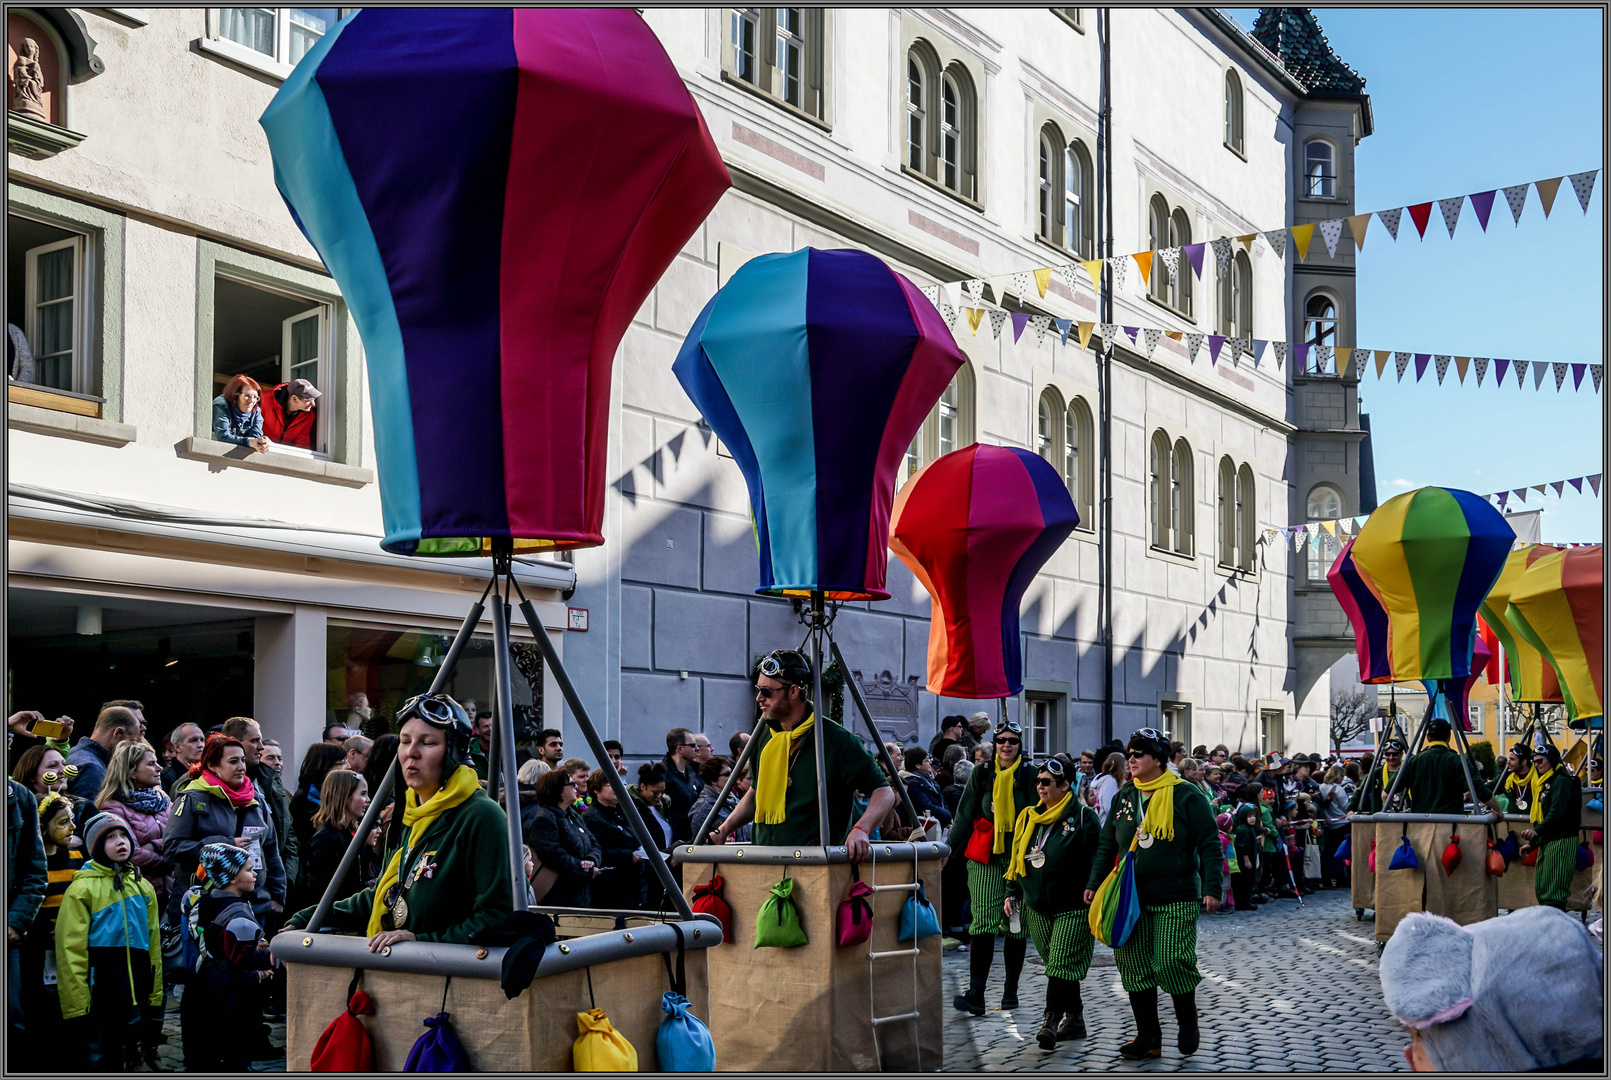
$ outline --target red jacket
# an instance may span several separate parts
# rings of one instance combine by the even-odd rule
[[[317,420],[317,407],[288,416],[278,395],[288,384],[281,383],[265,390],[259,402],[263,417],[263,435],[275,443],[312,449]]]

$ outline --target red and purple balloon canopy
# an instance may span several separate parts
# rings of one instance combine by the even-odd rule
[[[997,698],[1019,693],[1023,687],[1019,606],[1029,583],[1080,520],[1057,469],[1029,450],[975,444],[943,456],[921,469],[898,493],[891,521],[889,546],[923,584],[932,597],[927,688],[935,694],[964,698]]]
[[[272,151],[276,182],[296,221],[334,276],[364,338],[388,551],[422,555],[475,555],[506,541],[515,552],[600,545],[612,363],[621,335],[662,273],[731,183],[697,107],[654,33],[631,8],[460,8],[365,8],[339,22],[297,65],[261,118]]]

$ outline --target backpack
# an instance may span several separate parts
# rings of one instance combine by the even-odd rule
[[[188,976],[195,974],[209,961],[210,955],[206,947],[205,927],[200,924],[200,902],[204,893],[203,886],[188,887],[181,900],[182,923],[180,955],[182,967]],[[212,924],[227,925],[231,917],[243,909],[248,917],[256,921],[250,905],[243,898],[226,905],[217,912],[212,920]]]

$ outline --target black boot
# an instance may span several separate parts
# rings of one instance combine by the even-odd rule
[[[953,1003],[956,1009],[980,1016],[985,1014],[984,992],[993,958],[995,938],[993,934],[981,934],[970,937],[970,969],[969,988],[966,994],[956,996]]]
[[[1027,938],[1017,939],[1007,938],[1003,950],[1005,965],[1005,983],[1001,1006],[1002,1010],[1009,1010],[1019,1007],[1018,984],[1025,963],[1028,943]]]
[[[1063,1004],[1060,980],[1048,977],[1046,1005],[1042,1027],[1035,1038],[1041,1049],[1048,1051],[1055,1049],[1058,1038],[1058,1030],[1063,1017]]]
[[[1122,1045],[1119,1050],[1119,1054],[1129,1060],[1140,1060],[1151,1057],[1161,1057],[1161,1027],[1157,1007],[1157,991],[1155,987],[1141,992],[1133,992],[1128,995],[1137,1027],[1136,1038]]]
[[[1172,995],[1174,1004],[1178,1027],[1177,1046],[1182,1055],[1191,1055],[1199,1048],[1200,1038],[1195,991],[1180,995]]]
[[[1062,1000],[1064,1015],[1057,1032],[1058,1040],[1086,1038],[1087,1030],[1083,1015],[1083,1008],[1079,981],[1070,980],[1060,980],[1064,988],[1064,995]]]

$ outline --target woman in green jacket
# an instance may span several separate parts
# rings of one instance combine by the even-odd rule
[[[1088,920],[1088,907],[1080,902],[1103,825],[1093,809],[1072,796],[1075,765],[1062,754],[1041,762],[1035,779],[1040,802],[1020,814],[1015,824],[1013,854],[1006,874],[1007,894],[1004,910],[1009,917],[1018,910],[1043,962],[1047,980],[1047,1000],[1042,1029],[1036,1037],[1039,1047],[1051,1051],[1060,1040],[1087,1036],[1079,984],[1087,975],[1095,944]]]
[[[1564,910],[1575,872],[1581,815],[1580,789],[1574,778],[1561,766],[1559,750],[1540,736],[1534,744],[1529,796],[1529,828],[1520,833],[1527,846],[1538,848],[1534,878],[1537,903]]]
[[[1161,1056],[1162,1037],[1156,994],[1160,987],[1173,997],[1179,1031],[1177,1044],[1181,1054],[1193,1054],[1200,1045],[1195,990],[1201,979],[1196,960],[1196,919],[1202,910],[1217,911],[1222,893],[1221,868],[1223,853],[1213,812],[1199,791],[1166,768],[1171,756],[1168,738],[1154,728],[1143,728],[1131,737],[1127,751],[1131,780],[1119,789],[1101,834],[1084,897],[1087,907],[1121,854],[1135,846],[1135,887],[1141,911],[1129,939],[1113,953],[1139,1032],[1119,1052],[1130,1060]]]
[[[393,815],[381,879],[371,886],[332,906],[325,925],[339,931],[365,933],[372,953],[404,940],[467,944],[500,927],[513,908],[505,811],[481,789],[468,755],[472,727],[462,707],[445,694],[412,697],[399,711],[398,765],[406,791],[404,807]],[[287,925],[299,929],[310,922],[315,906],[296,914]]]
[[[1004,878],[1010,858],[1013,828],[1020,812],[1038,802],[1032,768],[1022,766],[1022,728],[1014,721],[1004,720],[995,725],[994,756],[970,772],[959,800],[948,841],[953,857],[965,852],[976,831],[981,836],[977,843],[988,852],[986,861],[968,860],[967,883],[971,906],[969,990],[953,999],[955,1008],[981,1016],[985,1013],[984,990],[993,958],[995,935],[1004,935],[1005,984],[1001,1009],[1017,1008],[1017,988],[1027,951],[1027,935],[1021,928],[1014,930],[1003,909],[1007,892]]]

